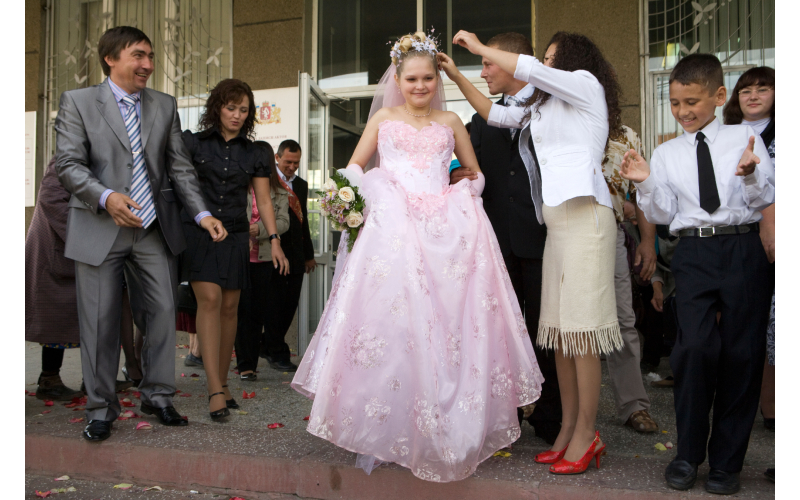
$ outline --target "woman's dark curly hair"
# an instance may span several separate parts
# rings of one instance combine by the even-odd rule
[[[595,76],[604,89],[606,102],[608,110],[609,136],[615,138],[622,134],[621,111],[619,101],[621,91],[613,68],[606,60],[597,46],[586,36],[579,34],[560,31],[555,34],[547,45],[548,49],[553,43],[557,45],[553,62],[553,68],[568,71],[586,70]],[[539,108],[547,102],[552,95],[537,88],[534,93],[525,104],[533,107],[534,111],[538,113]]]
[[[735,85],[728,103],[724,106],[723,111],[724,124],[729,125],[741,124],[744,117],[739,101],[739,92],[747,87],[754,86],[758,86],[775,87],[775,69],[765,66],[752,68],[743,73]],[[775,120],[775,103],[773,99],[773,104],[770,113],[771,119]]]
[[[232,102],[237,104],[241,102],[244,97],[247,97],[249,101],[249,113],[243,125],[242,130],[246,137],[252,138],[254,134],[254,129],[256,117],[256,112],[253,93],[249,85],[241,80],[235,79],[226,79],[219,82],[210,93],[208,98],[202,115],[201,115],[198,127],[202,130],[220,126],[220,114],[222,107]]]

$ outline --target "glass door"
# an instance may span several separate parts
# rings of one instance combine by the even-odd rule
[[[298,339],[298,355],[303,355],[317,326],[326,302],[332,274],[333,250],[329,225],[322,216],[317,192],[328,177],[328,167],[331,163],[329,100],[307,73],[301,73],[299,78],[300,112],[300,142],[303,153],[301,157],[300,176],[308,181],[309,187],[307,206],[311,237],[317,266],[315,271],[305,275],[299,308]]]

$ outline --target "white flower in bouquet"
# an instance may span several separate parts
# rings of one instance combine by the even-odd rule
[[[355,194],[352,188],[346,186],[340,189],[338,194],[339,198],[343,200],[344,202],[349,203],[355,200]]]
[[[346,219],[347,225],[351,228],[355,228],[359,226],[363,223],[363,217],[361,213],[356,211],[352,211],[347,215]]]
[[[324,192],[325,191],[336,191],[337,187],[336,182],[329,178],[322,186]]]

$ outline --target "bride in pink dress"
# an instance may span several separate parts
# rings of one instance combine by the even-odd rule
[[[359,179],[359,190],[368,203],[364,225],[349,256],[340,256],[330,297],[315,334],[293,380],[292,388],[314,400],[307,431],[367,459],[364,470],[371,471],[373,460],[399,463],[421,479],[438,482],[460,480],[472,475],[479,463],[521,437],[516,408],[529,405],[539,398],[543,379],[497,242],[480,198],[484,176],[449,186],[449,163],[454,151],[462,166],[480,171],[467,132],[457,114],[441,110],[443,90],[435,59],[436,42],[423,32],[401,38],[392,51],[393,61],[373,102],[373,112],[347,169],[358,176],[374,155],[380,167],[371,169]]]

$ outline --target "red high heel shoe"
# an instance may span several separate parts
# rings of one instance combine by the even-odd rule
[[[535,463],[546,464],[553,464],[563,459],[568,447],[568,444],[564,449],[560,451],[548,450],[544,452],[537,454],[534,459]]]
[[[605,449],[605,444],[597,450],[597,446],[600,442],[599,431],[596,431],[596,436],[589,447],[587,451],[582,458],[575,462],[571,462],[563,459],[556,463],[549,467],[550,473],[566,475],[579,474],[585,472],[593,458],[596,460],[596,465],[599,470],[600,464],[600,457]]]

